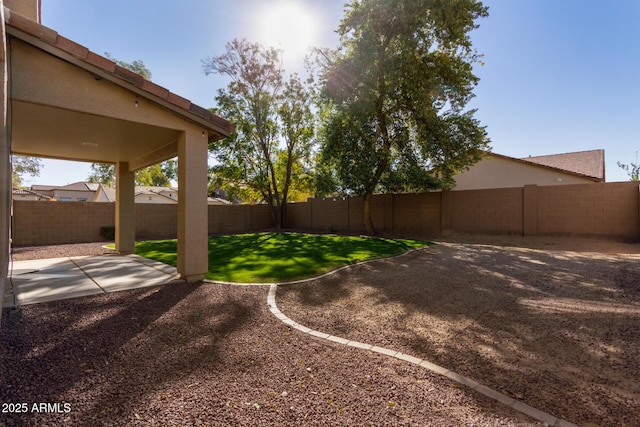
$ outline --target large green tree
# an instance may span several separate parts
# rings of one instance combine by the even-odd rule
[[[117,59],[113,57],[107,52],[105,52],[105,57],[115,62],[122,67],[138,74],[147,80],[151,80],[152,76],[150,69],[146,66],[142,60],[135,60],[132,62],[128,62]]]
[[[477,27],[476,19],[487,16],[487,8],[476,0],[352,0],[347,6],[338,30],[341,42],[338,51],[324,53],[325,61],[322,73],[325,113],[322,159],[334,173],[343,191],[364,195],[364,225],[369,234],[375,233],[371,217],[371,198],[374,193],[382,191],[414,191],[449,184],[455,174],[479,159],[489,143],[485,130],[474,117],[474,111],[465,108],[479,79],[473,74],[472,65],[480,59],[471,42],[468,32]]]
[[[276,181],[281,183],[282,193],[282,201],[280,209],[281,223],[285,222],[287,202],[292,199],[298,200],[303,197],[305,192],[309,197],[312,193],[311,188],[313,182],[310,161],[314,144],[315,118],[311,108],[312,95],[310,90],[300,79],[296,73],[287,80],[279,103],[278,114],[281,125],[281,133],[284,144],[284,148],[280,152],[275,165]]]
[[[113,164],[101,163],[92,163],[90,167],[90,173],[87,178],[88,182],[98,184],[102,184],[111,187],[115,186],[115,167]]]
[[[171,186],[171,181],[177,179],[177,163],[174,158],[148,167],[135,172],[135,184],[141,186],[157,186],[166,187]],[[91,164],[91,172],[87,179],[91,183],[98,183],[110,186],[115,185],[115,168],[114,164],[96,163]]]
[[[314,123],[309,104],[311,98],[308,87],[296,74],[286,78],[281,59],[281,51],[274,48],[264,48],[259,44],[236,39],[226,45],[226,52],[218,56],[202,60],[204,74],[216,73],[227,76],[231,80],[227,87],[218,91],[216,98],[216,110],[236,125],[236,131],[232,136],[211,146],[210,150],[217,163],[212,169],[215,181],[231,194],[253,201],[264,201],[270,207],[273,220],[277,228],[282,228],[286,215],[286,206],[293,180],[299,183],[296,173],[307,161],[313,141]]]
[[[23,184],[23,176],[28,175],[34,177],[39,176],[41,170],[43,166],[42,162],[39,158],[19,155],[11,155],[12,169],[12,185],[16,188],[21,188]]]

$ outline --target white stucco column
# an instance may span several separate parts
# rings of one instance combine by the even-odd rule
[[[130,254],[134,252],[135,234],[135,205],[134,201],[135,183],[135,173],[130,171],[128,162],[118,162],[116,165],[116,191],[115,226],[115,241],[117,254]]]
[[[207,180],[208,176],[207,165],[208,154],[206,137],[202,135],[201,129],[189,129],[181,134],[178,140],[178,247],[177,269],[180,276],[188,282],[194,282],[204,279],[204,275],[208,270],[208,219],[207,196]]]
[[[9,239],[10,227],[11,200],[12,190],[12,176],[10,164],[10,139],[11,137],[10,120],[8,120],[8,78],[9,80],[6,58],[6,42],[4,12],[3,4],[0,0],[0,114],[0,301],[4,301],[4,294],[8,281],[7,275],[8,270],[10,243]]]

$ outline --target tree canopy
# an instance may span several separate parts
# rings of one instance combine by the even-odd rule
[[[39,158],[19,155],[11,155],[12,167],[12,183],[13,187],[18,188],[22,187],[23,183],[23,175],[29,175],[33,177],[38,176],[43,166],[42,162]]]
[[[326,172],[333,173],[342,191],[364,195],[364,222],[368,233],[374,233],[370,212],[371,195],[381,191],[415,191],[450,184],[454,175],[479,159],[489,143],[485,130],[474,117],[475,111],[465,108],[479,79],[473,74],[472,65],[481,59],[473,47],[468,32],[477,27],[475,20],[487,16],[487,8],[475,0],[446,1],[442,0],[351,0],[338,29],[341,45],[337,51],[323,53],[325,59],[322,74],[324,107],[322,161],[327,165]]]
[[[177,163],[174,159],[170,159],[161,163],[153,165],[135,172],[135,184],[141,186],[154,186],[167,187],[171,186],[171,181],[177,179]],[[115,165],[111,164],[97,163],[91,164],[91,172],[87,179],[91,183],[98,183],[109,186],[114,186],[116,181],[115,172]]]
[[[211,169],[216,183],[231,194],[255,201],[262,201],[269,205],[274,223],[279,228],[283,225],[286,214],[286,204],[292,189],[301,187],[296,173],[304,169],[310,155],[314,132],[314,119],[310,109],[310,95],[308,87],[295,73],[287,79],[282,65],[281,52],[274,48],[265,48],[259,44],[236,39],[226,45],[226,52],[218,56],[204,59],[202,63],[205,74],[215,73],[227,76],[232,80],[227,87],[218,91],[216,98],[216,111],[235,124],[236,130],[232,136],[211,146],[210,150],[217,164]]]
[[[128,62],[119,60],[113,57],[107,52],[105,52],[105,57],[115,62],[122,67],[138,74],[147,80],[151,80],[152,76],[152,72],[147,67],[142,60],[135,60],[132,62]]]

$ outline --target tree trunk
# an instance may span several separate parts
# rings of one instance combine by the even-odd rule
[[[375,231],[372,220],[371,215],[371,203],[372,193],[367,192],[364,197],[363,211],[364,217],[364,224],[367,235],[374,235]]]
[[[281,199],[281,205],[279,211],[279,220],[280,224],[278,229],[280,229],[284,227],[286,222],[286,218],[287,202],[286,198]]]
[[[279,206],[275,205],[273,196],[269,191],[265,198],[265,202],[267,203],[272,219],[275,228],[279,230],[281,228],[280,223],[280,217]]]

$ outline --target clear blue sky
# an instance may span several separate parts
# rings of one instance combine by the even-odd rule
[[[636,0],[597,1],[589,0],[488,0],[489,17],[480,21],[480,28],[471,33],[476,49],[484,55],[485,66],[476,66],[475,72],[481,79],[471,106],[478,109],[477,116],[487,128],[494,152],[513,157],[521,157],[605,148],[607,182],[628,180],[616,161],[635,162],[640,146],[640,2]],[[334,32],[342,15],[344,0],[250,0],[218,1],[112,0],[109,5],[81,0],[42,0],[42,23],[99,54],[108,52],[114,57],[125,61],[142,60],[153,73],[153,81],[203,107],[213,107],[216,90],[226,85],[224,78],[203,75],[200,60],[223,52],[226,43],[237,37],[265,43],[276,43],[293,51],[285,56],[285,67],[292,70],[300,67],[300,52],[304,43],[334,48],[338,40]],[[40,176],[26,183],[61,185],[85,179],[89,172],[89,164],[46,160]],[[295,5],[282,9],[283,2]]]

